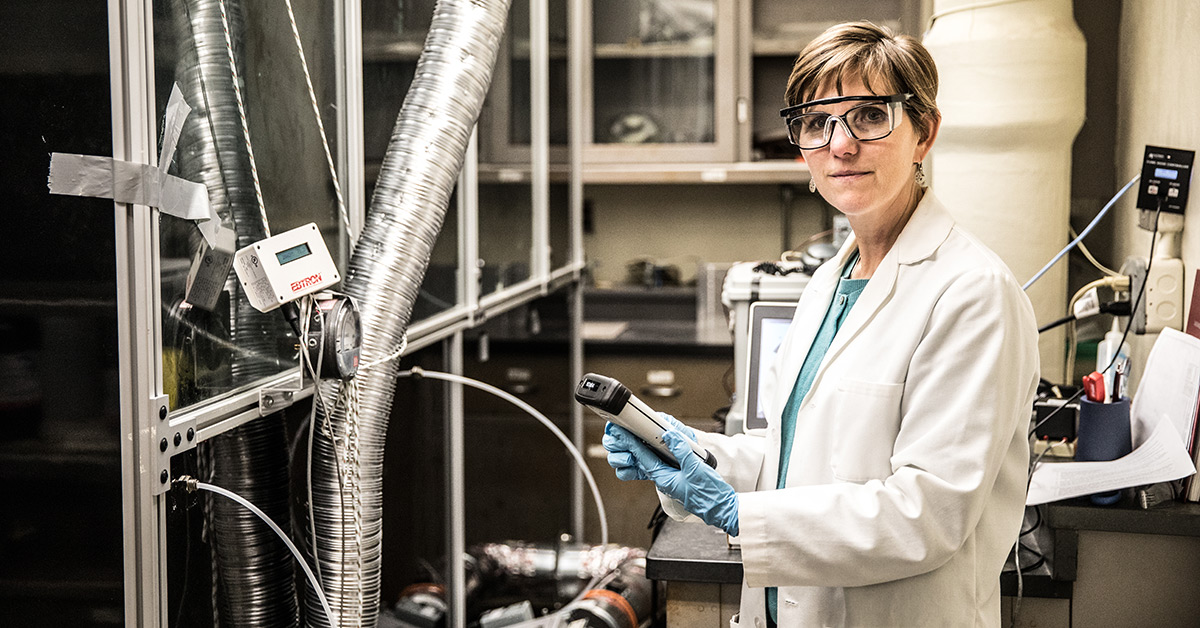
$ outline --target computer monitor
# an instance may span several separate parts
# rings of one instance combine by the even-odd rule
[[[750,305],[750,313],[747,360],[748,360],[747,379],[743,388],[746,398],[746,408],[745,429],[765,428],[767,424],[762,402],[764,379],[772,361],[780,349],[795,312],[796,302],[756,302]]]

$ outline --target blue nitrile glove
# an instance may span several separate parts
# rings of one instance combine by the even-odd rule
[[[649,479],[638,466],[633,456],[625,446],[623,440],[612,437],[610,431],[610,427],[622,428],[607,422],[602,444],[609,453],[607,459],[609,464],[616,472],[616,476],[621,480],[644,480]],[[675,429],[680,431],[694,441],[696,437],[694,430],[668,414],[659,411],[659,417]]]
[[[670,430],[663,435],[664,443],[680,463],[681,469],[676,469],[665,463],[647,446],[625,429],[611,424],[606,430],[606,449],[609,441],[622,452],[631,454],[636,464],[632,467],[645,478],[654,481],[658,490],[681,503],[686,510],[699,517],[708,524],[719,528],[734,536],[738,536],[738,497],[736,492],[718,473],[692,452],[691,448],[677,430]]]

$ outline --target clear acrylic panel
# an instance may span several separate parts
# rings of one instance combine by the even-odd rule
[[[434,13],[435,0],[365,0],[362,5],[363,41],[363,122],[367,201],[366,207],[369,213],[375,181],[387,149],[397,117],[414,77],[416,68]],[[460,301],[459,224],[456,208],[456,198],[452,196],[410,319],[411,324],[457,307]]]
[[[517,182],[480,183],[478,197],[478,233],[481,276],[481,296],[494,293],[531,277],[533,222],[532,185],[529,180]],[[531,67],[528,32],[530,7],[528,1],[514,2],[509,12],[508,29],[514,76],[525,75],[524,97],[516,95],[523,89],[513,84],[509,94],[498,93],[495,82],[487,100],[511,97],[514,102],[524,98],[524,105],[513,109],[512,116],[525,118],[528,125],[529,107],[529,77]]]
[[[157,121],[161,128],[173,84],[178,86],[192,111],[184,125],[169,172],[207,186],[211,203],[222,224],[236,232],[236,249],[310,222],[318,224],[330,251],[339,251],[344,236],[330,172],[285,5],[224,1],[224,17],[218,0],[154,0]],[[164,390],[174,410],[202,402],[279,374],[298,365],[294,338],[280,311],[262,313],[250,306],[233,272],[218,264],[195,222],[163,214],[160,223]],[[294,1],[295,15],[331,155],[337,155],[336,44],[334,0]],[[188,275],[212,269],[216,291],[189,290]]]
[[[529,0],[513,0],[509,15],[520,16],[524,19],[510,20],[508,35],[506,41],[510,63],[511,82],[508,96],[509,100],[508,139],[512,145],[527,146],[531,143],[531,79],[529,25]],[[557,1],[551,0],[548,7],[549,105],[549,142],[551,146],[566,146],[568,142],[568,130],[567,3],[561,0]]]
[[[478,217],[479,251],[482,275],[481,296],[497,292],[531,277],[531,262],[533,223],[532,206],[532,186],[527,183],[480,183],[479,188],[479,213]]]
[[[551,271],[562,268],[570,264],[573,259],[571,232],[570,197],[570,189],[568,184],[562,183],[555,183],[550,185],[549,204],[549,227],[550,261]]]
[[[4,227],[0,231],[0,259],[8,270],[0,284],[0,479],[0,623],[9,626],[121,626],[125,624],[116,248],[113,200],[49,194],[46,186],[51,152],[112,157],[113,143],[107,8],[104,2],[9,0],[0,4],[0,22],[6,25],[0,44],[0,184],[4,192]]]
[[[716,0],[619,0],[593,3],[593,144],[628,144],[714,143],[716,134],[715,103],[715,30]]]

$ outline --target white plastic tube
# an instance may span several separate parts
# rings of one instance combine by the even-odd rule
[[[608,525],[605,507],[594,477],[581,453],[561,430],[543,414],[524,401],[501,389],[481,381],[449,373],[413,368],[414,369],[398,372],[397,378],[416,376],[462,384],[490,393],[511,403],[524,411],[541,423],[555,435],[569,452],[589,485],[598,514],[601,535],[600,546],[606,546],[608,542]]]
[[[923,40],[937,63],[940,79],[938,105],[944,119],[929,164],[934,190],[961,225],[981,239],[1007,263],[1018,278],[1031,277],[1068,242],[1072,145],[1085,117],[1085,42],[1073,18],[1071,0],[1026,0],[1004,3],[981,3],[976,0],[935,0],[933,13],[938,16]],[[1028,292],[1040,321],[1059,317],[1067,296],[1066,265],[1055,266]],[[1063,365],[1061,345],[1042,343],[1042,372],[1053,379]]]

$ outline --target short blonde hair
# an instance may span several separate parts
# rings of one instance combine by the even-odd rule
[[[860,78],[865,87],[874,94],[910,93],[914,96],[904,105],[921,139],[926,139],[939,115],[936,104],[938,79],[936,66],[927,49],[913,37],[895,34],[891,29],[865,21],[834,25],[805,46],[794,64],[785,95],[786,106],[793,106],[813,99],[818,90],[832,82],[840,95],[844,79]]]

